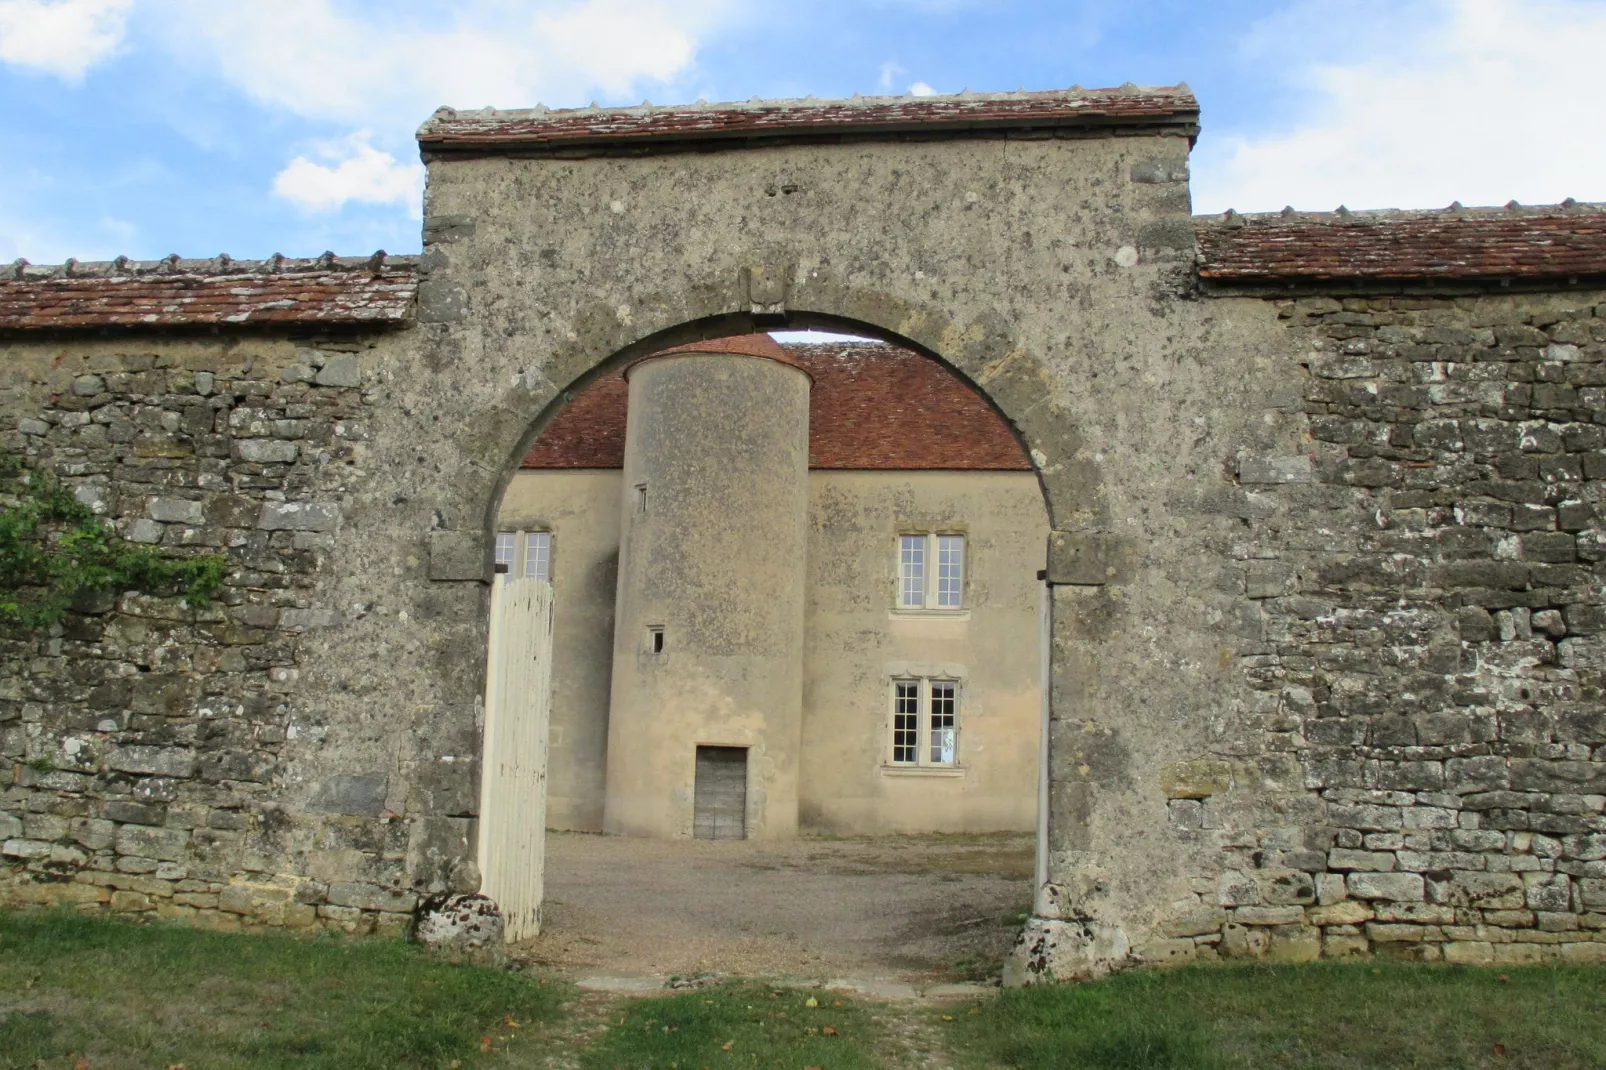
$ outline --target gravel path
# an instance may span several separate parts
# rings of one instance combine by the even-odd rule
[[[550,833],[548,843],[543,934],[514,948],[514,955],[573,978],[592,976],[659,978],[705,974],[823,980],[848,979],[924,985],[993,976],[1029,903],[1033,845],[1030,836],[902,837],[846,840],[806,839],[780,843],[639,840],[571,833]]]

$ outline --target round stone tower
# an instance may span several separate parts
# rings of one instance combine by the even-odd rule
[[[630,367],[620,552],[606,776],[605,831],[652,837],[769,838],[793,836],[797,828],[807,510],[809,376],[766,334],[700,342],[657,354]]]

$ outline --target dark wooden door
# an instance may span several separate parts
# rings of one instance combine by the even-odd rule
[[[696,753],[694,804],[694,837],[702,839],[727,840],[746,838],[745,811],[746,802],[747,748],[737,747],[697,746]]]

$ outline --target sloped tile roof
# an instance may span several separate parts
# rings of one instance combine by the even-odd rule
[[[1206,279],[1238,282],[1363,279],[1523,279],[1606,274],[1606,209],[1596,205],[1572,204],[1542,208],[1466,209],[1455,206],[1442,211],[1309,214],[1288,212],[1272,215],[1201,217],[1195,220],[1201,254],[1200,275]]]
[[[915,352],[883,343],[786,344],[783,349],[813,376],[810,404],[810,467],[815,469],[872,470],[1030,470],[1031,464],[1004,419],[977,393],[937,363]],[[617,468],[623,465],[628,388],[621,376],[611,375],[595,381],[558,414],[522,460],[525,469]]]
[[[237,261],[224,257],[208,260],[117,261],[36,267],[20,261],[0,270],[0,331],[181,327],[274,324],[387,325],[403,322],[410,316],[417,290],[416,257],[389,257],[382,253],[366,258],[341,258],[328,254],[318,259]]]
[[[425,153],[459,151],[559,150],[586,147],[642,147],[683,142],[705,143],[806,138],[1081,128],[1088,129],[1167,125],[1191,136],[1197,132],[1198,102],[1186,86],[1146,87],[1128,85],[1110,89],[974,94],[855,98],[846,100],[788,99],[657,107],[546,109],[460,111],[443,107],[420,127],[417,138]]]

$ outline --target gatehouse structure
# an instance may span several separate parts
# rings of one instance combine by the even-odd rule
[[[1467,963],[1606,959],[1606,613],[1601,582],[1606,429],[1606,214],[1596,205],[1194,218],[1186,181],[1198,105],[1184,87],[524,112],[438,112],[419,132],[428,175],[422,256],[13,266],[0,281],[0,399],[6,448],[62,478],[125,537],[174,553],[227,552],[225,597],[203,610],[137,592],[84,602],[56,629],[0,639],[1,893],[7,900],[156,913],[205,925],[404,930],[419,900],[473,887],[487,609],[503,515],[518,502],[522,461],[585,391],[625,373],[643,435],[702,449],[708,381],[681,374],[729,350],[664,351],[779,328],[821,327],[881,339],[942,365],[1007,423],[1034,471],[1046,515],[1046,545],[1029,563],[1046,605],[1046,779],[1040,890],[1011,978],[1085,977],[1136,964],[1263,957],[1286,961],[1373,954]],[[620,535],[622,560],[610,688],[660,624],[669,656],[725,657],[690,624],[673,626],[643,562],[679,559],[675,583],[708,583],[721,564],[672,531],[634,563],[635,535]],[[808,556],[797,503],[815,489],[795,419],[750,429],[769,497],[707,483],[699,501],[752,504],[748,530]],[[808,719],[794,651],[754,642],[742,687],[780,722]],[[808,368],[738,354],[722,404],[746,395],[794,415],[808,406]],[[793,628],[824,576],[774,586],[731,570],[754,628]],[[693,479],[631,454],[628,431],[616,502],[621,530],[634,486]],[[687,681],[625,678],[609,733]],[[607,795],[601,820],[636,829],[638,803]],[[795,814],[812,821],[800,759]],[[691,741],[715,749],[752,745],[728,735]]]

